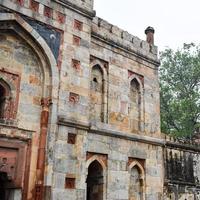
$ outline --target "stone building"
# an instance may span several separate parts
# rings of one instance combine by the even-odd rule
[[[150,27],[146,28],[147,41],[143,41],[96,16],[93,7],[93,0],[0,0],[0,199],[19,200],[39,200],[43,199],[51,200],[148,200],[175,199],[165,183],[165,157],[163,152],[167,151],[166,142],[160,132],[160,117],[159,94],[158,71],[159,61],[157,57],[157,49],[154,45],[154,30]],[[194,194],[192,200],[198,197]]]

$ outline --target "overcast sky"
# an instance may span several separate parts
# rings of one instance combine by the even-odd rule
[[[200,41],[200,0],[94,0],[94,8],[98,16],[115,25],[142,39],[146,39],[144,31],[147,26],[153,26],[155,29],[155,43],[159,48],[159,50],[163,50],[167,46],[173,48],[181,47],[184,42],[187,43],[193,42],[199,45]]]

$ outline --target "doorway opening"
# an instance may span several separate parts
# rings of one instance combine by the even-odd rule
[[[0,199],[3,200],[9,200],[10,198],[10,190],[6,187],[9,182],[8,176],[6,172],[4,172],[0,171]]]
[[[104,182],[103,169],[100,163],[96,160],[92,162],[88,168],[87,184],[87,200],[103,200],[103,194]]]

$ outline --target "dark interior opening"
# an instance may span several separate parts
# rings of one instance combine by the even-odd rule
[[[0,118],[3,118],[4,114],[4,109],[5,101],[6,91],[4,87],[0,84]]]
[[[93,77],[93,81],[96,83],[98,83],[96,76],[94,79]]]
[[[9,180],[8,176],[6,172],[1,172],[0,170],[0,199],[3,200],[8,200],[9,198],[9,190],[6,189],[6,185],[9,181]],[[1,170],[1,165],[0,168]]]
[[[87,185],[87,200],[103,200],[103,169],[99,162],[95,160],[95,161],[92,162],[89,167],[88,170]]]

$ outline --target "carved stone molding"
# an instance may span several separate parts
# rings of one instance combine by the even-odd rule
[[[41,105],[44,110],[49,109],[49,107],[52,103],[52,102],[51,98],[47,97],[48,98],[42,98],[41,101]]]

